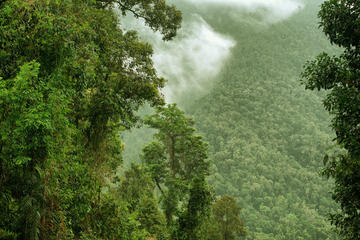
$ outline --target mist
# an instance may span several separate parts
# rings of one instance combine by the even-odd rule
[[[188,2],[201,8],[208,7],[217,7],[215,8],[224,7],[231,7],[231,12],[238,11],[258,12],[261,11],[262,15],[264,21],[272,23],[280,21],[285,19],[289,17],[296,12],[304,7],[304,3],[299,0],[183,0],[184,2]]]
[[[217,32],[206,22],[200,14],[196,14],[196,10],[191,14],[185,17],[177,36],[174,40],[167,42],[162,41],[162,37],[159,33],[155,33],[145,25],[143,21],[129,17],[122,19],[121,24],[125,29],[138,31],[141,38],[151,44],[154,50],[153,61],[159,76],[165,77],[168,81],[165,87],[162,91],[167,102],[181,101],[181,98],[188,98],[186,96],[199,97],[211,89],[217,76],[231,54],[231,49],[237,44],[232,38]],[[253,12],[261,16],[262,21],[268,23],[274,23],[286,19],[303,7],[303,3],[298,0],[193,0],[183,0],[179,3],[186,3],[192,5],[200,12],[208,8],[212,8],[216,9],[225,8],[229,11],[228,17],[241,22],[242,18],[238,16],[240,12]]]
[[[155,69],[157,70],[159,76],[165,77],[168,81],[165,87],[162,91],[167,102],[173,102],[190,95],[194,97],[198,97],[207,92],[212,86],[216,77],[231,54],[231,48],[237,44],[228,36],[218,33],[198,14],[192,14],[183,22],[182,27],[174,40],[168,42],[164,42],[161,35],[157,33],[153,33],[149,28],[145,27],[143,22],[132,18],[123,19],[122,24],[129,29],[134,29],[138,31],[141,37],[151,44],[154,50],[153,60]]]
[[[160,75],[170,80],[163,91],[167,101],[174,101],[190,93],[200,95],[210,89],[215,78],[230,55],[231,48],[235,46],[235,42],[229,37],[215,32],[199,15],[194,15],[191,21],[184,24],[183,28],[179,34],[179,38],[171,42],[159,42],[154,47],[155,53],[153,57],[155,67]]]

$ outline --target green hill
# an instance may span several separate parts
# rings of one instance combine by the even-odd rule
[[[178,6],[184,13],[185,20],[194,14],[201,16],[212,29],[236,42],[224,64],[215,79],[210,77],[208,82],[201,80],[201,94],[195,95],[192,80],[185,84],[189,90],[182,91],[175,100],[186,109],[187,113],[193,115],[198,129],[209,143],[210,149],[209,155],[213,162],[213,173],[210,180],[218,195],[228,194],[235,196],[242,207],[243,219],[248,230],[247,239],[266,240],[309,240],[336,239],[326,215],[336,208],[331,198],[331,183],[319,175],[325,148],[331,144],[332,135],[329,126],[329,118],[321,104],[321,94],[305,91],[298,79],[304,63],[322,51],[335,52],[318,28],[316,15],[321,1],[312,1],[308,0],[301,9],[286,19],[268,19],[266,9],[248,11],[244,10],[234,11],[228,6],[219,7],[215,5],[200,6],[182,3]],[[130,134],[125,140],[130,150],[125,156],[134,156],[136,151]],[[164,72],[169,78],[170,86],[182,79],[173,74]],[[136,146],[140,150],[142,144],[137,141]],[[155,43],[155,55],[158,48]]]

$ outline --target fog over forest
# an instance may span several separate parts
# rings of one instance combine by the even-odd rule
[[[189,94],[195,94],[200,95],[212,87],[212,83],[231,54],[231,50],[237,43],[231,36],[231,34],[226,35],[215,31],[203,18],[201,14],[206,14],[206,9],[217,10],[226,10],[228,19],[241,24],[239,17],[243,13],[252,13],[261,15],[259,20],[250,19],[246,20],[255,26],[259,24],[266,25],[272,24],[286,19],[304,7],[304,3],[298,0],[275,0],[263,1],[259,0],[245,1],[230,0],[226,1],[210,0],[193,1],[193,0],[176,1],[176,5],[190,4],[186,6],[190,8],[196,7],[199,11],[184,12],[185,16],[180,30],[175,40],[168,42],[163,42],[160,34],[153,33],[150,28],[144,28],[144,21],[135,19],[131,17],[124,19],[123,23],[126,29],[132,30],[137,30],[142,38],[153,46],[154,50],[154,54],[153,58],[155,67],[160,75],[165,77],[169,82],[164,88],[163,92],[168,102],[173,102],[179,97]]]
[[[360,1],[348,0],[38,0],[0,0],[0,240],[301,240],[360,240],[360,117]]]
[[[335,53],[336,49],[331,47],[318,28],[316,17],[321,1],[279,0],[262,1],[258,0],[248,1],[185,0],[173,2],[182,10],[184,17],[182,27],[174,41],[162,42],[160,34],[152,33],[142,22],[128,17],[125,24],[126,28],[137,30],[144,41],[151,43],[154,48],[154,65],[160,75],[169,80],[163,91],[168,102],[176,102],[194,116],[197,127],[210,145],[210,158],[213,163],[210,179],[219,195],[228,194],[235,196],[242,207],[242,215],[249,232],[247,239],[336,239],[327,220],[327,214],[336,208],[329,193],[331,184],[319,175],[322,165],[322,159],[325,149],[331,145],[331,134],[327,115],[321,105],[321,95],[306,92],[299,81],[303,63],[325,49]],[[140,129],[125,134],[125,158],[137,162],[142,146],[151,139],[152,130]]]

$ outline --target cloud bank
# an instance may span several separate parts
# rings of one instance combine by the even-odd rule
[[[216,32],[212,28],[205,20],[195,13],[184,21],[180,30],[177,36],[174,40],[167,42],[162,41],[162,37],[159,33],[154,33],[149,29],[144,27],[143,23],[135,19],[123,19],[122,22],[123,27],[136,30],[142,38],[153,46],[154,52],[153,58],[154,66],[157,71],[159,76],[165,77],[168,81],[162,92],[165,96],[167,102],[174,102],[185,98],[199,96],[210,89],[216,77],[229,56],[231,52],[231,48],[235,46],[235,42],[229,37]]]
[[[229,37],[216,32],[200,15],[196,14],[190,15],[188,13],[177,36],[174,40],[167,42],[162,41],[162,37],[159,33],[155,33],[147,27],[144,26],[144,22],[136,19],[127,17],[121,20],[122,27],[137,31],[144,41],[148,42],[153,46],[154,52],[153,58],[154,66],[158,73],[158,75],[167,78],[168,82],[163,90],[167,102],[180,101],[185,98],[198,96],[210,89],[214,81],[229,57],[231,53],[231,49],[237,44]],[[180,0],[193,5],[198,9],[205,9],[209,7],[216,9],[223,8],[223,11],[229,11],[228,17],[237,19],[243,21],[239,16],[240,11],[253,12],[261,16],[263,22],[275,22],[287,18],[303,7],[302,0]]]
[[[169,101],[174,101],[186,95],[192,94],[198,94],[211,88],[213,81],[220,71],[227,58],[229,57],[231,48],[235,46],[235,42],[228,37],[215,32],[200,16],[194,16],[193,20],[183,25],[183,28],[179,34],[179,38],[174,41],[168,42],[159,42],[153,46],[155,53],[153,57],[155,67],[160,75],[168,79],[168,83],[164,89],[165,98]]]

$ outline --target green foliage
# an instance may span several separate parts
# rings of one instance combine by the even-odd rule
[[[154,31],[160,31],[163,36],[163,40],[170,40],[176,36],[176,31],[180,26],[182,18],[181,17],[181,12],[177,10],[174,6],[168,6],[164,0],[147,1],[143,0],[128,1],[124,0],[118,1],[112,1],[118,3],[124,16],[128,10],[133,13],[136,18],[143,18],[146,24],[151,27]]]
[[[162,216],[151,194],[142,195],[135,201],[142,212],[132,210],[133,201],[123,195],[118,200],[112,191],[105,191],[113,179],[116,168],[121,164],[123,145],[119,138],[119,131],[136,126],[138,119],[135,113],[145,103],[155,106],[162,105],[164,101],[159,91],[165,80],[157,76],[151,58],[153,51],[149,44],[140,42],[135,31],[122,32],[115,8],[124,14],[130,12],[141,18],[155,30],[159,30],[167,41],[174,37],[181,21],[181,12],[161,1],[64,0],[44,0],[34,1],[9,0],[0,2],[0,206],[0,232],[2,238],[15,239],[143,239],[150,234],[157,234],[162,228]],[[144,217],[148,208],[153,217],[147,222]]]
[[[58,159],[61,155],[68,138],[66,136],[68,123],[64,117],[67,112],[67,102],[62,92],[53,87],[53,83],[47,79],[39,78],[39,64],[34,61],[22,66],[14,79],[1,80],[1,91],[0,95],[1,113],[0,125],[1,139],[0,144],[1,148],[0,163],[1,178],[0,187],[2,189],[4,212],[2,212],[5,225],[10,226],[14,224],[12,231],[19,229],[23,232],[20,236],[30,239],[39,239],[41,228],[40,224],[41,216],[45,216],[47,212],[42,206],[46,200],[44,194],[47,189],[42,180],[43,170],[47,165],[47,159]]]
[[[340,204],[341,212],[332,215],[331,220],[338,228],[343,239],[360,239],[360,218],[359,214],[360,208],[360,187],[359,183],[360,177],[360,131],[359,127],[360,121],[360,92],[360,83],[359,79],[360,59],[359,51],[360,35],[359,36],[360,26],[358,16],[359,16],[360,6],[359,2],[351,0],[345,1],[340,1],[330,0],[323,3],[319,13],[320,25],[331,43],[344,48],[343,53],[339,56],[332,57],[325,53],[321,54],[313,61],[307,63],[302,74],[302,81],[307,89],[327,90],[327,96],[323,102],[325,108],[332,116],[332,127],[336,134],[336,141],[339,146],[345,149],[347,153],[341,153],[331,157],[325,156],[324,162],[325,164],[324,175],[335,180],[335,186],[333,194],[334,200]]]
[[[240,218],[241,206],[237,205],[236,200],[232,197],[227,195],[223,195],[212,207],[212,212],[213,216],[212,221],[214,225],[213,229],[210,228],[208,233],[210,237],[216,237],[212,239],[226,240],[230,240],[235,239],[236,236],[240,237],[246,235],[246,231],[243,223]]]
[[[144,122],[151,127],[159,130],[155,137],[160,142],[154,143],[144,149],[147,154],[147,148],[154,148],[155,152],[150,154],[161,154],[161,151],[167,153],[168,157],[168,162],[170,169],[170,175],[173,177],[180,176],[184,179],[189,180],[195,176],[204,175],[208,175],[208,169],[209,163],[206,161],[207,157],[207,145],[200,136],[194,136],[195,129],[191,127],[194,123],[192,119],[185,117],[184,112],[179,109],[174,103],[165,107],[159,108],[155,114],[144,120]],[[154,160],[152,155],[144,155],[145,162],[152,164]],[[158,157],[163,158],[163,155]]]
[[[50,110],[47,105],[44,95],[47,89],[43,81],[38,79],[39,64],[34,62],[22,66],[18,75],[13,79],[3,80],[1,83],[1,91],[0,95],[1,107],[1,137],[2,159],[7,160],[6,165],[10,168],[28,164],[32,159],[42,161],[46,156],[48,146],[47,139],[50,134]]]
[[[196,240],[201,239],[201,227],[209,216],[210,214],[210,208],[212,201],[212,195],[204,176],[201,176],[193,179],[190,189],[189,198],[186,209],[179,218],[179,228],[177,232],[177,239],[190,240]]]
[[[0,239],[3,240],[12,240],[16,239],[16,234],[13,233],[5,230],[0,229]]]
[[[165,214],[168,227],[171,229],[173,239],[198,239],[202,224],[207,217],[209,213],[212,200],[211,192],[204,178],[208,175],[207,146],[200,136],[194,135],[195,129],[191,127],[194,123],[192,119],[186,117],[182,111],[174,104],[158,108],[155,114],[148,117],[143,122],[159,131],[154,135],[155,141],[144,147],[142,158],[160,193],[161,206]]]
[[[136,219],[140,222],[142,227],[148,231],[151,235],[159,238],[167,236],[166,223],[165,217],[158,207],[157,199],[155,198],[154,189],[154,184],[151,178],[140,166],[132,165],[131,169],[128,170],[125,174],[125,180],[123,180],[121,185],[120,194],[129,204],[129,210],[136,213]]]
[[[324,146],[331,144],[332,134],[328,125],[329,117],[320,104],[324,95],[304,90],[298,80],[303,63],[308,59],[317,55],[320,50],[335,54],[339,49],[331,46],[318,28],[316,15],[323,0],[303,0],[304,8],[299,10],[287,19],[277,22],[267,23],[262,10],[249,12],[216,5],[201,4],[197,6],[177,1],[176,5],[182,10],[184,17],[196,14],[201,16],[215,31],[231,38],[236,44],[231,50],[230,58],[224,63],[221,71],[212,84],[203,85],[205,94],[198,94],[191,84],[187,85],[178,105],[186,106],[185,113],[191,114],[196,123],[195,127],[209,144],[208,154],[212,162],[208,179],[210,184],[214,186],[217,196],[232,195],[242,207],[241,218],[245,224],[247,231],[246,239],[263,240],[338,239],[327,219],[329,213],[337,210],[337,205],[332,201],[330,192],[334,181],[328,181],[319,175],[323,165],[321,160],[324,154]],[[203,225],[213,233],[208,237],[205,233],[200,237],[210,239],[219,239],[218,228],[209,222]],[[144,131],[137,134],[136,141],[130,139],[127,145],[139,146],[147,142]],[[162,176],[163,169],[169,166],[153,160],[155,172]],[[181,68],[192,73],[194,66],[185,63]],[[159,149],[164,148],[164,144],[160,144]],[[175,82],[179,79],[168,79]]]
[[[209,93],[195,102],[191,96],[186,96],[187,113],[192,114],[196,122],[195,126],[209,144],[209,158],[213,160],[209,181],[215,188],[217,196],[232,195],[242,207],[241,218],[245,224],[247,231],[246,239],[294,240],[303,239],[337,239],[327,218],[328,212],[337,210],[329,192],[333,183],[325,180],[318,174],[321,170],[324,145],[331,142],[332,135],[328,125],[329,118],[320,103],[323,95],[305,91],[296,78],[300,73],[303,62],[317,54],[320,48],[333,53],[338,51],[329,44],[318,29],[316,15],[320,1],[305,1],[305,8],[284,21],[272,24],[260,23],[254,14],[241,13],[230,19],[228,9],[208,8],[204,10],[189,9],[190,13],[200,11],[201,16],[218,32],[231,37],[238,44],[231,50],[231,56],[217,78],[216,83]]]
[[[173,104],[161,107],[164,103],[160,90],[166,81],[157,75],[151,58],[153,51],[150,45],[140,41],[134,31],[122,31],[117,14],[132,14],[163,35],[164,40],[171,40],[180,26],[181,13],[163,0],[63,0],[40,0],[36,1],[7,0],[0,3],[0,239],[122,239],[127,240],[150,239],[223,239],[221,233],[225,226],[233,226],[230,236],[235,232],[241,237],[244,233],[239,216],[240,209],[232,198],[224,205],[220,199],[211,211],[212,193],[205,179],[210,178],[219,194],[233,194],[244,207],[242,213],[248,224],[249,239],[334,239],[323,215],[333,208],[326,195],[328,187],[316,175],[319,165],[316,160],[320,154],[320,142],[329,138],[327,128],[316,121],[324,122],[328,119],[316,106],[317,96],[300,92],[293,78],[299,63],[313,53],[311,41],[301,41],[317,34],[298,27],[297,21],[310,18],[306,15],[278,25],[259,27],[261,31],[245,24],[234,32],[234,23],[217,25],[215,18],[223,20],[226,13],[208,14],[205,18],[224,33],[232,34],[243,46],[233,51],[234,61],[227,66],[213,92],[191,107],[199,126],[209,142],[214,174],[209,176],[208,146],[200,136],[195,135],[194,122]],[[157,108],[156,113],[145,120],[147,125],[157,130],[154,141],[145,147],[142,157],[146,167],[134,165],[119,180],[114,174],[122,159],[123,146],[118,133],[139,123],[136,111],[146,103]],[[329,77],[335,73],[335,81],[325,86],[334,89],[343,84],[352,87],[326,100],[330,110],[357,109],[354,104],[348,105],[348,100],[357,96],[356,76],[340,70],[348,64],[346,59],[323,56],[320,59],[323,65],[331,66],[326,72],[316,71],[317,75]],[[351,151],[341,161],[331,159],[327,174],[333,176],[339,165],[349,164],[345,171],[336,172],[337,184],[347,182],[349,174],[355,175]],[[324,21],[323,26],[336,44],[350,48],[353,55],[357,56],[355,41],[358,34],[348,27],[340,31],[353,34],[343,38]],[[341,143],[347,148],[357,147],[357,129],[353,125],[351,136],[340,131]],[[231,223],[221,222],[221,211],[232,206]],[[310,86],[321,88],[325,82],[318,82],[314,76]],[[339,8],[339,22],[347,8]],[[342,188],[338,195],[350,193],[348,188]],[[334,104],[341,94],[344,98],[340,105]],[[358,10],[352,2],[350,13]],[[334,220],[340,222],[342,215],[337,215]],[[341,131],[347,127],[339,121]],[[345,77],[348,82],[335,82]],[[322,17],[330,18],[325,10]]]

